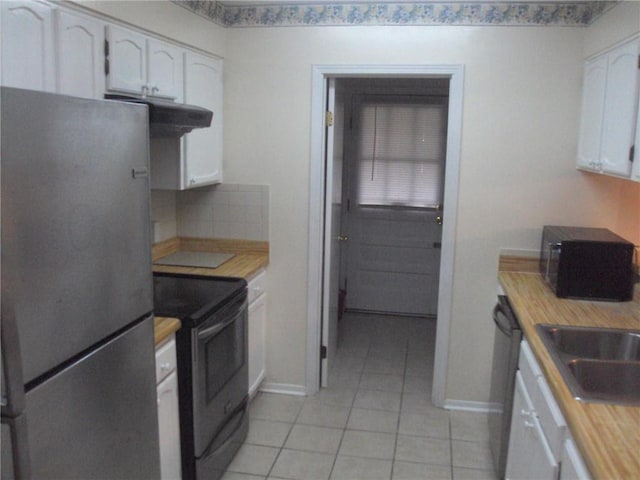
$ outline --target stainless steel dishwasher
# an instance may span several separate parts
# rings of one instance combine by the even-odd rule
[[[510,305],[507,297],[499,294],[497,303],[493,310],[493,318],[495,325],[495,333],[490,396],[490,400],[492,407],[488,417],[490,436],[490,446],[497,475],[499,479],[504,479],[506,467],[515,382],[522,333],[517,318]]]

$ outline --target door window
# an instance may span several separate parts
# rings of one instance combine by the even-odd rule
[[[445,165],[447,112],[446,97],[382,97],[366,96],[359,111],[359,135],[357,139],[358,187],[358,205],[374,206],[436,207],[442,203],[442,181]]]

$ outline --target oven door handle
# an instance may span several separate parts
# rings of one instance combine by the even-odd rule
[[[200,331],[199,330],[197,336],[199,341],[205,340],[217,334],[226,327],[234,322],[241,317],[241,313],[233,316],[229,319],[222,323],[217,324]]]

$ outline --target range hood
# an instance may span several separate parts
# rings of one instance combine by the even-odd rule
[[[205,128],[211,125],[213,114],[211,111],[201,107],[190,105],[177,103],[169,100],[149,97],[139,97],[123,95],[110,94],[106,94],[105,99],[122,101],[147,105],[149,114],[149,125],[150,135],[152,138],[165,137],[180,137],[196,128]]]

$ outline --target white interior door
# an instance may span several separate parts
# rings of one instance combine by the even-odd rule
[[[446,97],[370,95],[354,95],[352,144],[348,161],[349,207],[345,216],[348,227],[347,282],[347,307],[351,309],[417,315],[437,315],[437,306],[442,228],[441,211],[442,207],[446,146],[447,104]]]
[[[343,91],[336,79],[332,78],[328,81],[327,112],[331,112],[332,120],[326,122],[326,175],[331,181],[326,183],[325,200],[325,215],[324,246],[325,258],[323,269],[323,293],[322,340],[321,349],[325,354],[321,362],[321,386],[326,387],[329,383],[329,372],[332,359],[337,347],[339,304],[339,284],[341,245],[341,230],[342,188],[344,101]]]

